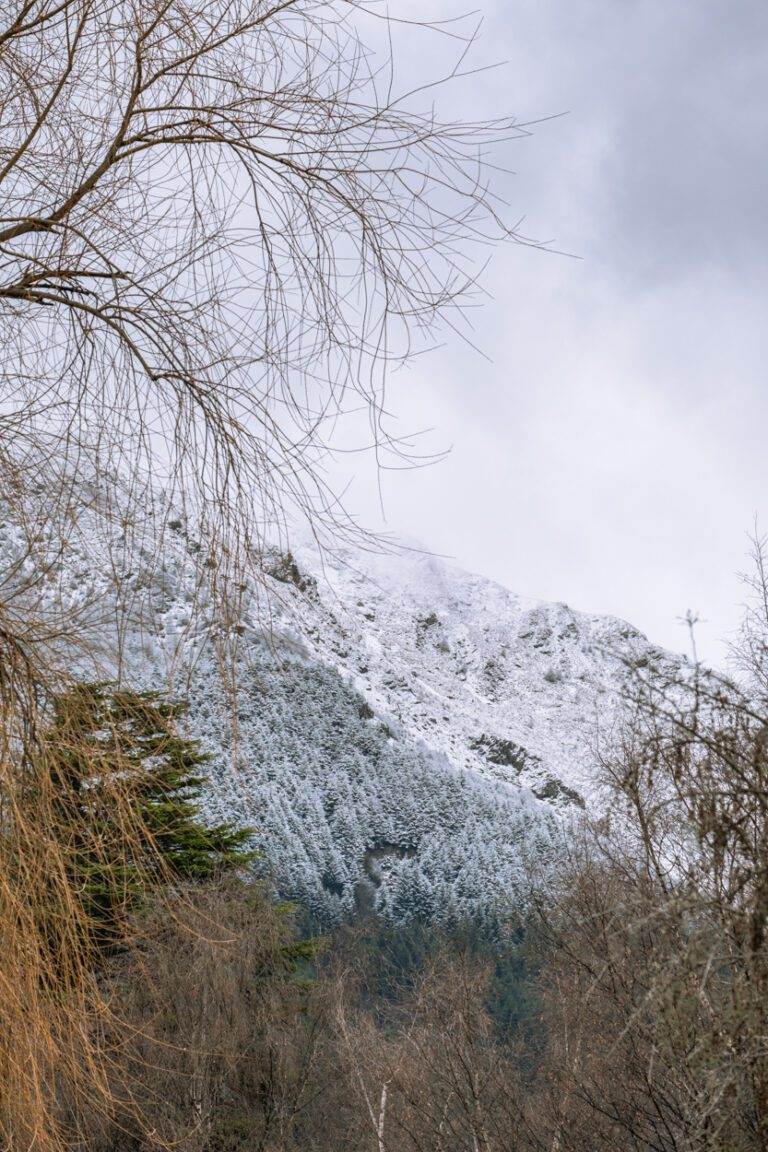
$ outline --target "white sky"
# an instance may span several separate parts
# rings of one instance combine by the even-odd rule
[[[498,253],[485,280],[492,297],[475,319],[475,338],[491,362],[452,341],[393,380],[390,402],[402,430],[434,427],[424,447],[453,447],[448,459],[430,469],[384,476],[386,525],[523,594],[625,617],[671,649],[688,646],[679,619],[689,608],[700,613],[699,648],[709,661],[723,661],[723,639],[736,628],[743,592],[736,573],[746,566],[747,535],[756,514],[768,531],[765,432],[768,422],[768,226],[768,3],[754,0],[488,0],[476,64],[507,60],[506,66],[467,81],[453,99],[471,115],[510,112],[525,120],[568,112],[536,128],[533,138],[512,143],[500,160],[517,170],[500,188],[527,234],[579,256],[579,260],[512,247]],[[368,526],[380,527],[373,470],[358,459],[349,501]],[[412,15],[449,16],[461,11],[444,0],[411,0]],[[423,45],[408,44],[402,61],[406,74],[424,75]]]

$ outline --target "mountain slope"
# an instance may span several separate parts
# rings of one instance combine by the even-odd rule
[[[233,816],[254,827],[265,870],[282,893],[311,905],[324,920],[372,907],[398,920],[416,914],[445,920],[470,914],[495,917],[522,894],[528,859],[546,860],[557,851],[563,817],[593,796],[598,732],[609,733],[618,716],[629,664],[677,661],[619,620],[576,613],[564,605],[530,603],[495,584],[412,549],[381,554],[350,546],[325,554],[299,536],[291,554],[275,550],[264,556],[264,580],[237,599],[235,629],[240,637],[233,691],[224,687],[215,640],[216,621],[200,579],[200,547],[181,516],[171,515],[159,497],[129,534],[118,516],[106,520],[95,503],[62,545],[55,532],[38,534],[32,551],[11,518],[0,519],[0,571],[6,596],[33,597],[35,613],[76,612],[98,657],[98,675],[110,675],[119,643],[127,673],[139,686],[169,687],[189,700],[189,726],[211,755],[211,814]],[[94,676],[93,657],[71,655],[72,664],[85,676]]]
[[[412,550],[383,555],[346,547],[324,557],[304,540],[290,553],[273,552],[265,565],[271,590],[272,624],[268,641],[257,617],[245,618],[236,744],[227,770],[216,729],[225,708],[212,668],[202,681],[198,672],[192,697],[193,722],[217,758],[216,812],[236,810],[259,828],[259,842],[282,887],[328,916],[370,905],[397,919],[416,913],[440,918],[501,912],[523,892],[528,858],[545,859],[557,851],[560,818],[591,799],[596,777],[596,744],[620,719],[622,693],[632,666],[681,664],[622,621],[577,613],[564,605],[530,604],[495,584]]]
[[[558,804],[589,797],[594,785],[597,743],[609,735],[620,713],[620,700],[632,667],[681,663],[680,659],[650,644],[640,632],[619,619],[575,612],[566,605],[531,602],[486,579],[465,572],[430,555],[410,549],[383,555],[346,547],[322,558],[306,543],[297,544],[293,573],[289,565],[272,569],[285,581],[297,585],[294,624],[313,656],[343,673],[373,708],[394,717],[409,735],[478,777],[532,788],[534,793]]]

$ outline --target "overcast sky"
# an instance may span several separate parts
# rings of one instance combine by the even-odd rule
[[[462,96],[473,112],[514,112],[522,121],[567,112],[535,129],[533,137],[511,144],[502,158],[517,171],[502,189],[527,234],[578,256],[577,260],[514,247],[497,254],[485,282],[492,296],[476,319],[476,338],[491,362],[453,343],[399,375],[390,398],[403,430],[431,425],[430,447],[453,446],[449,458],[431,469],[384,477],[387,525],[526,595],[625,617],[671,649],[687,647],[679,619],[690,608],[701,614],[700,647],[708,660],[723,660],[722,642],[736,627],[743,591],[736,574],[746,566],[747,534],[757,514],[767,532],[768,323],[768,4],[760,0],[489,0],[475,62],[507,61],[506,66],[465,83]],[[352,490],[353,505],[369,524],[379,525],[374,485],[362,466]],[[443,0],[417,5],[433,17],[461,11]]]

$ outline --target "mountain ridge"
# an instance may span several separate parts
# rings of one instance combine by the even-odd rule
[[[347,546],[323,556],[303,537],[292,544],[291,561],[304,588],[305,614],[297,629],[314,654],[346,675],[373,708],[393,714],[411,736],[444,753],[454,766],[512,784],[550,793],[544,798],[570,800],[591,793],[596,760],[595,745],[620,719],[620,698],[636,667],[685,664],[685,660],[651,644],[639,630],[618,618],[575,611],[565,604],[529,600],[486,578],[469,573],[441,558],[406,547],[378,553]],[[311,580],[314,597],[305,597]]]

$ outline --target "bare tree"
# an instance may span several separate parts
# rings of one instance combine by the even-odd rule
[[[337,1022],[351,1091],[359,1102],[358,1111],[367,1120],[370,1146],[380,1152],[528,1152],[533,1149],[524,1113],[522,1085],[513,1053],[498,1037],[487,1003],[490,971],[476,956],[448,948],[421,973],[412,991],[404,994],[384,1026],[377,1027],[374,1014],[365,1008],[350,1011],[343,994],[337,994]]]
[[[96,1044],[105,1002],[84,966],[75,964],[61,988],[41,979],[39,923],[24,894],[38,875],[58,876],[57,913],[66,919],[74,905],[66,890],[66,851],[42,808],[32,823],[19,819],[28,780],[46,770],[39,737],[52,697],[67,684],[73,666],[100,634],[95,605],[82,606],[56,586],[60,565],[85,509],[114,526],[118,539],[145,530],[144,552],[159,551],[171,504],[193,518],[200,541],[200,572],[214,593],[224,623],[247,564],[258,574],[260,544],[293,508],[338,531],[350,530],[322,470],[335,418],[361,403],[369,412],[372,446],[401,455],[406,449],[384,429],[386,372],[441,323],[455,328],[457,311],[474,293],[477,254],[489,243],[517,237],[500,219],[483,173],[484,150],[518,131],[513,124],[442,123],[429,107],[430,91],[396,94],[391,61],[366,49],[367,30],[392,27],[374,3],[347,0],[9,0],[0,18],[0,504],[20,536],[11,572],[1,573],[0,659],[2,853],[0,980],[0,1090],[3,1131],[14,1147],[59,1148],[64,1137],[56,1121],[56,1096],[87,1084],[108,1097],[108,1079]],[[168,494],[163,513],[135,527],[158,486]],[[117,556],[113,576],[122,593],[123,573]],[[21,990],[38,1006],[30,1013]]]
[[[498,218],[479,163],[486,145],[517,130],[511,124],[445,124],[418,109],[413,94],[395,95],[389,64],[364,49],[363,23],[382,19],[374,3],[306,0],[125,0],[19,0],[7,9],[0,34],[0,318],[3,352],[0,451],[17,461],[33,453],[37,468],[96,468],[102,484],[106,473],[167,479],[226,548],[241,552],[293,505],[320,519],[341,520],[321,467],[333,421],[351,402],[369,407],[373,444],[404,452],[383,428],[386,368],[409,353],[416,333],[452,318],[474,289],[477,245],[515,236]]]
[[[754,593],[738,655],[739,680],[715,674],[694,663],[684,668],[652,667],[636,674],[631,716],[621,743],[605,757],[604,770],[611,800],[608,814],[588,833],[581,855],[575,853],[558,894],[536,898],[540,922],[550,942],[552,992],[546,996],[550,1050],[547,1064],[556,1139],[552,1149],[635,1148],[639,1150],[750,1152],[768,1146],[768,780],[765,677],[766,619],[763,609],[767,594],[762,547],[758,546]]]

